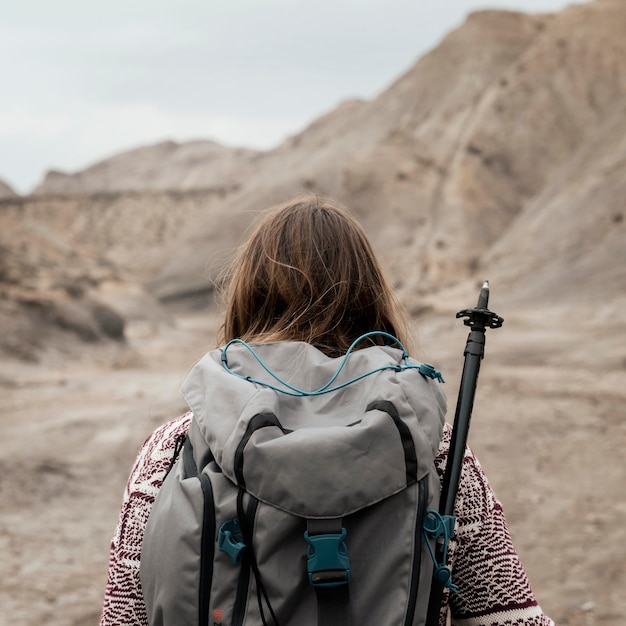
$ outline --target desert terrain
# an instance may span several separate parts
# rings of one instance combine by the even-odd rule
[[[259,212],[300,192],[326,193],[347,205],[363,225],[413,321],[417,341],[414,355],[443,370],[452,422],[467,332],[454,313],[474,305],[483,279],[491,281],[490,308],[505,319],[503,328],[489,331],[469,439],[503,505],[517,547],[541,606],[558,624],[612,626],[626,625],[626,419],[626,45],[626,4],[621,0],[595,0],[550,16],[504,11],[476,12],[371,101],[346,101],[270,152],[224,147],[209,140],[144,146],[71,173],[51,171],[32,193],[23,197],[0,185],[0,626],[97,625],[106,577],[108,552],[126,480],[139,446],[155,427],[187,410],[178,390],[190,366],[216,343],[223,270]]]
[[[187,370],[212,342],[218,319],[214,311],[173,313],[171,323],[156,332],[151,324],[130,323],[126,346],[91,350],[70,358],[48,354],[45,367],[3,362],[0,371],[1,401],[2,515],[0,537],[2,548],[2,624],[96,625],[105,581],[108,551],[126,478],[138,448],[153,428],[186,410],[177,390]],[[481,370],[470,439],[504,507],[515,542],[543,609],[560,624],[619,626],[625,622],[626,543],[623,451],[626,439],[623,409],[626,398],[626,332],[608,325],[602,332],[590,333],[577,317],[568,324],[544,318],[540,311],[507,309],[492,283],[492,309],[506,317],[503,328],[488,332],[486,356]],[[419,323],[420,352],[444,371],[452,419],[467,332],[451,311],[443,310]]]

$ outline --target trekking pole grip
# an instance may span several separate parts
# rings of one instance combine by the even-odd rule
[[[480,291],[476,308],[462,310],[456,314],[456,318],[464,318],[464,324],[470,327],[464,354],[464,364],[458,396],[453,428],[442,486],[439,509],[441,516],[452,516],[460,480],[461,472],[467,441],[481,361],[484,357],[485,333],[488,328],[498,328],[502,326],[503,319],[488,309],[489,295],[489,284],[486,280]],[[432,583],[426,625],[437,626],[443,593],[443,585],[435,578]],[[444,547],[442,542],[438,541],[435,548],[438,563],[440,562]]]

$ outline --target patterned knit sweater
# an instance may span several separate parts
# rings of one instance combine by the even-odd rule
[[[452,568],[454,582],[460,588],[456,594],[444,595],[443,602],[449,606],[453,626],[554,626],[552,620],[545,616],[537,603],[522,565],[512,543],[502,508],[495,496],[477,460],[468,448],[464,458],[456,506],[457,526],[455,537],[450,542],[448,561]],[[149,626],[142,596],[139,573],[142,538],[151,509],[173,455],[178,436],[187,432],[193,414],[189,413],[158,428],[143,444],[133,468],[125,491],[119,520],[111,546],[108,577],[100,626]],[[441,475],[445,468],[452,428],[446,424],[436,463]],[[446,624],[445,611],[442,607],[440,626]]]

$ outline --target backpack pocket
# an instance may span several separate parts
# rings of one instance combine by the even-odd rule
[[[187,442],[183,450],[183,454],[166,477],[154,503],[152,511],[158,510],[158,515],[151,514],[147,523],[142,544],[140,574],[143,595],[149,624],[153,626],[174,626],[186,624],[209,624],[208,612],[201,600],[203,596],[202,589],[210,589],[212,585],[215,542],[209,539],[215,536],[216,517],[211,483],[208,477],[199,476],[195,467],[191,445]]]

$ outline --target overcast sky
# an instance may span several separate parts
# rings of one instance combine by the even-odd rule
[[[183,140],[207,138],[226,144],[269,149],[348,97],[373,98],[474,10],[481,8],[510,8],[532,12],[556,11],[572,3],[565,0],[355,0],[109,0],[89,3],[84,0],[24,0],[4,3],[0,25],[0,76],[3,84],[0,102],[0,177],[21,193],[30,191],[50,168],[73,172],[120,151],[166,139]]]

